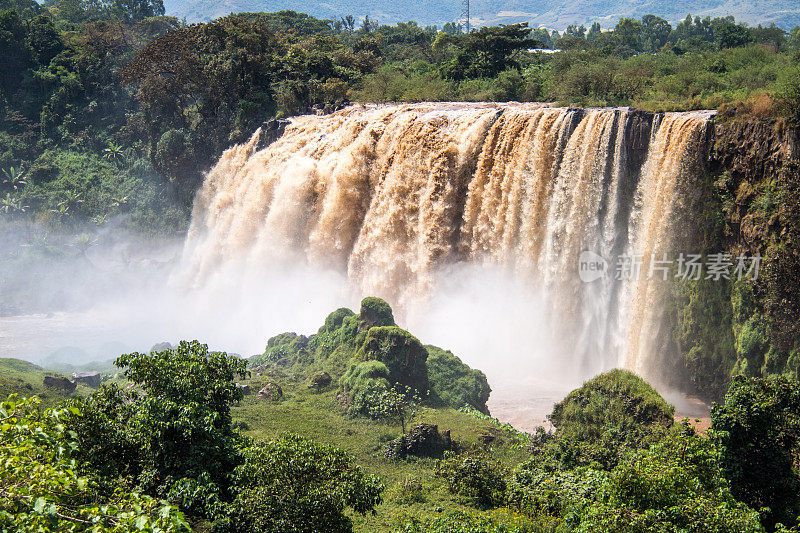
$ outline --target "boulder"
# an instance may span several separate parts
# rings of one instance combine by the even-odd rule
[[[319,391],[321,389],[328,386],[332,381],[331,376],[326,372],[320,372],[311,377],[307,388],[313,388]]]
[[[389,383],[397,383],[413,388],[422,393],[429,390],[426,362],[428,353],[416,337],[396,326],[376,326],[369,329],[364,342],[355,357],[356,361],[363,361],[376,360],[384,363],[389,370]]]
[[[65,377],[57,377],[45,376],[43,382],[44,386],[50,388],[60,390],[66,392],[73,392],[76,387],[76,383],[70,380]]]
[[[278,384],[272,383],[268,383],[258,392],[257,397],[261,399],[265,399],[275,401],[279,400],[283,397],[283,393],[282,389]]]
[[[451,438],[449,430],[439,433],[437,425],[422,423],[412,427],[408,433],[388,443],[384,454],[387,458],[396,459],[402,459],[408,456],[439,458],[445,451],[454,450],[455,446]]]
[[[365,330],[377,326],[395,326],[395,324],[392,310],[388,303],[381,299],[376,297],[367,297],[362,300],[359,315],[359,330]]]
[[[98,372],[73,372],[72,375],[73,380],[76,384],[80,383],[92,388],[99,388],[103,380],[101,374]]]
[[[241,391],[243,395],[248,395],[252,393],[251,385],[247,384],[242,384],[236,383],[236,388]]]

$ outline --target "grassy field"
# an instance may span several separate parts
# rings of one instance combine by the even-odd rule
[[[91,393],[92,389],[79,384],[73,392],[69,393],[47,388],[42,384],[45,376],[59,377],[63,375],[57,372],[46,370],[30,362],[9,358],[0,358],[0,397],[4,398],[11,394],[17,394],[24,397],[37,396],[41,399],[43,405],[48,406],[56,405],[68,397]]]
[[[360,418],[349,417],[337,402],[335,386],[319,392],[309,390],[303,382],[293,382],[284,376],[254,377],[251,383],[253,394],[249,395],[233,410],[235,423],[239,424],[245,434],[257,440],[268,440],[287,432],[296,433],[314,440],[335,445],[353,455],[357,463],[367,472],[380,476],[386,487],[383,504],[378,507],[376,515],[353,515],[355,531],[364,532],[391,531],[408,517],[434,514],[455,509],[474,510],[459,503],[447,490],[443,481],[435,477],[436,460],[424,458],[398,461],[384,458],[383,453],[387,443],[401,435],[401,427]],[[524,440],[514,431],[490,420],[483,420],[452,409],[436,409],[422,408],[412,420],[411,425],[423,422],[438,425],[440,431],[450,430],[452,438],[464,448],[479,448],[483,446],[480,435],[493,435],[496,439],[491,443],[493,457],[510,467],[529,457],[524,448]],[[268,381],[280,383],[285,397],[278,402],[257,398],[255,394]],[[422,501],[411,501],[403,487],[409,480],[417,480],[424,487]]]

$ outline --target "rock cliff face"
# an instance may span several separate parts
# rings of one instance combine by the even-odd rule
[[[756,376],[783,374],[797,377],[800,366],[800,209],[800,153],[798,149],[798,132],[781,122],[761,120],[725,120],[719,119],[709,133],[710,137],[706,179],[702,180],[694,196],[693,213],[695,230],[691,245],[706,253],[728,252],[735,258],[740,254],[762,257],[756,279],[746,281],[726,280],[714,281],[700,280],[675,288],[675,337],[686,377],[696,385],[697,392],[715,400],[720,397],[732,375],[741,374]]]
[[[797,222],[798,204],[790,202],[797,199],[800,165],[797,132],[781,123],[758,121],[735,122],[715,124],[714,139],[709,156],[710,171],[721,178],[717,182],[720,194],[730,201],[726,206],[726,237],[729,243],[747,252],[766,251],[762,248],[774,237],[780,237],[793,230]],[[764,205],[764,195],[769,195],[773,205]],[[775,191],[780,194],[780,203],[774,196]]]

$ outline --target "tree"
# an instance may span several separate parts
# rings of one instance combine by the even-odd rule
[[[361,514],[372,512],[381,502],[381,494],[384,488],[377,477],[363,473],[346,453],[329,445],[318,444],[297,435],[287,434],[275,440],[247,448],[243,453],[243,463],[235,469],[234,475],[237,494],[230,509],[232,530],[242,533],[269,531],[288,533],[326,532],[345,533],[352,531],[352,523],[344,510],[349,509]]]
[[[462,33],[461,26],[454,22],[447,22],[442,28],[443,32],[448,35],[456,35]]]
[[[524,49],[532,48],[539,44],[536,40],[530,38],[527,23],[493,27],[483,27],[466,35],[454,36],[449,37],[450,42],[456,46],[457,50],[455,56],[441,67],[443,77],[455,80],[460,80],[468,78],[494,77],[500,72],[509,68],[518,68],[518,64],[514,58],[515,54]]]
[[[594,22],[591,26],[586,36],[587,41],[595,41],[602,32],[600,23]]]
[[[641,22],[631,18],[621,18],[615,28],[614,33],[619,39],[620,45],[629,50],[623,52],[623,55],[629,55],[642,50],[643,26]]]
[[[207,346],[194,341],[182,341],[177,348],[147,354],[135,353],[120,356],[115,363],[137,388],[122,390],[111,384],[89,397],[76,399],[73,404],[82,413],[70,419],[70,426],[78,435],[78,456],[91,466],[92,470],[108,477],[131,476],[144,491],[157,494],[166,494],[173,484],[184,478],[205,480],[225,491],[229,484],[229,474],[238,462],[237,448],[241,439],[232,428],[230,406],[243,395],[233,382],[236,377],[246,375],[246,361],[218,352],[209,352]]]
[[[653,53],[659,51],[669,40],[672,28],[668,21],[657,16],[648,14],[642,17],[642,22],[641,39],[644,50]]]
[[[753,37],[750,31],[747,27],[737,24],[733,21],[732,18],[715,19],[713,26],[713,33],[714,39],[719,48],[732,48],[742,46],[753,41]]]
[[[190,530],[181,512],[166,502],[119,490],[109,499],[100,498],[98,481],[91,477],[79,475],[72,454],[77,445],[75,433],[64,428],[64,419],[81,414],[75,407],[42,410],[37,398],[18,400],[15,394],[0,404],[0,482],[0,527],[4,531],[21,533],[30,531],[51,532],[81,531],[104,532],[164,531],[171,532]]]
[[[800,452],[800,384],[796,381],[781,377],[761,378],[739,377],[734,378],[722,404],[715,405],[712,410],[712,436],[720,448],[720,462],[735,497],[757,510],[766,508],[761,521],[772,530],[777,522],[794,527],[800,514],[800,479],[795,460]]]

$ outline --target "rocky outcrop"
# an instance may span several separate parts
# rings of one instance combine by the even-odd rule
[[[45,387],[58,390],[69,393],[74,391],[76,387],[76,383],[72,381],[65,377],[55,377],[47,376],[43,378],[43,383]]]
[[[318,391],[330,385],[332,381],[332,377],[326,372],[320,372],[311,377],[309,381],[308,388],[312,389],[316,389]]]
[[[257,397],[261,399],[265,399],[273,401],[277,401],[283,398],[284,394],[282,389],[279,384],[274,383],[270,383],[266,385],[258,392]]]
[[[73,372],[72,375],[73,380],[76,384],[79,383],[87,386],[91,388],[99,388],[103,382],[102,375],[98,372]]]
[[[387,447],[384,453],[385,457],[393,459],[402,459],[409,456],[438,458],[442,456],[445,451],[454,450],[455,446],[451,438],[449,430],[439,433],[437,425],[422,423],[412,427],[409,432],[388,443]]]
[[[368,332],[364,343],[356,356],[357,361],[377,360],[384,363],[390,372],[389,383],[399,383],[422,392],[427,391],[429,387],[426,364],[428,353],[417,338],[401,328],[394,326],[386,326],[382,327],[372,327]]]

